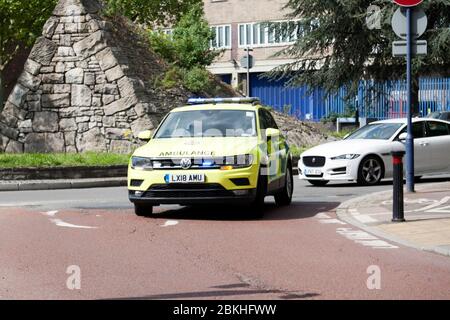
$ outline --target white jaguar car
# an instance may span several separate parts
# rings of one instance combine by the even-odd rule
[[[406,129],[407,119],[391,119],[371,123],[352,133],[343,140],[324,144],[314,147],[302,153],[298,164],[299,172],[299,178],[309,181],[312,185],[323,186],[332,180],[349,181],[355,181],[363,185],[373,185],[379,183],[382,178],[391,178],[393,169],[391,151],[405,150]],[[426,118],[413,118],[413,128],[415,159],[415,176],[442,174],[450,173],[450,122],[441,120]]]

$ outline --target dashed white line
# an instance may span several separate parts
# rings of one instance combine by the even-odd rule
[[[174,226],[178,224],[179,222],[175,220],[168,220],[163,224],[165,225],[161,225],[161,227],[165,227]]]
[[[354,242],[358,243],[362,244],[362,245],[371,247],[375,249],[395,249],[399,247],[390,244],[385,241],[381,240],[357,240]]]
[[[327,219],[331,218],[330,216],[323,212],[319,213],[316,215],[316,218],[323,219]]]
[[[337,224],[346,225],[346,223],[338,219],[334,219],[324,212],[319,212],[315,217],[319,219],[320,219],[319,222],[325,224]]]
[[[346,225],[346,223],[337,219],[324,219],[319,221],[321,222],[319,223],[330,224],[337,224]]]
[[[58,212],[57,210],[53,210],[53,211],[42,212],[43,215],[44,213],[44,215],[52,217],[55,216]]]
[[[85,229],[97,229],[97,227],[85,226],[72,224],[65,222],[60,219],[50,219],[51,222],[60,227],[74,228]]]
[[[354,230],[350,228],[337,228],[336,232],[350,240],[354,241],[356,243],[361,244],[365,246],[369,246],[376,249],[394,249],[398,248],[398,247],[376,237],[364,231],[358,230]]]

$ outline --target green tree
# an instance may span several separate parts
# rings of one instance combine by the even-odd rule
[[[171,36],[158,32],[150,32],[150,41],[153,49],[167,60],[177,67],[188,69],[199,66],[203,67],[211,64],[216,57],[220,54],[220,51],[210,49],[210,42],[214,37],[213,33],[210,28],[208,23],[204,17],[203,6],[200,4],[195,5],[184,15],[180,19],[174,26]]]
[[[43,25],[50,15],[53,9],[56,4],[57,0],[0,0],[0,110],[4,102],[3,91],[3,72],[6,66],[14,57],[21,46],[29,46],[33,44],[35,40],[41,33]]]
[[[148,25],[155,25],[153,24],[167,26],[177,22],[192,6],[202,4],[202,0],[107,0],[107,12],[111,14],[118,14],[126,16],[135,22]]]
[[[391,27],[391,18],[398,6],[389,0],[289,0],[285,7],[291,12],[289,19],[299,19],[300,29],[302,33],[294,44],[279,53],[294,58],[294,62],[283,66],[273,71],[270,76],[290,76],[290,85],[300,85],[321,86],[329,92],[335,92],[340,86],[347,85],[351,93],[356,92],[359,80],[364,79],[384,80],[389,79],[399,79],[405,77],[405,58],[392,58],[392,41],[398,40]],[[450,76],[450,0],[434,0],[425,2],[420,5],[428,15],[428,28],[426,32],[421,38],[428,41],[428,56],[418,56],[413,59],[413,67],[415,94],[417,99],[418,75]],[[381,10],[380,28],[369,28],[366,21],[368,17],[367,10],[370,5],[377,5]]]
[[[208,73],[205,67],[211,64],[214,60],[223,51],[210,49],[210,42],[214,39],[214,35],[210,28],[208,23],[204,17],[204,13],[202,4],[196,4],[184,15],[180,19],[175,25],[171,35],[156,31],[149,31],[150,44],[153,50],[159,54],[168,62],[172,64],[172,68],[167,72],[164,83],[167,88],[175,85],[177,79],[181,80],[187,89],[193,92],[200,92],[207,89],[211,81]]]

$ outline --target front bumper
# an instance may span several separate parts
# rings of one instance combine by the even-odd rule
[[[243,204],[250,203],[256,198],[256,189],[238,190],[234,191],[216,188],[211,188],[210,190],[200,189],[191,189],[193,188],[184,189],[181,185],[179,190],[159,190],[157,191],[153,188],[146,192],[134,191],[129,190],[129,200],[134,203],[142,203],[154,205],[165,204],[178,204],[182,205],[197,204],[225,204],[229,203],[238,204]]]
[[[247,168],[227,170],[212,169],[194,170],[152,170],[148,171],[136,170],[129,168],[128,177],[129,201],[136,203],[143,203],[155,205],[162,204],[183,204],[220,203],[248,203],[254,200],[256,196],[257,181],[259,169],[258,165],[255,164]],[[178,184],[167,184],[164,178],[166,174],[178,174],[176,173],[201,174],[205,175],[205,183]],[[237,183],[236,181],[244,181],[244,183]]]
[[[299,179],[306,180],[318,180],[341,181],[356,181],[358,174],[358,168],[360,160],[359,158],[350,160],[333,160],[329,158],[326,158],[325,165],[321,167],[311,167],[305,166],[301,158],[298,165],[299,173]],[[307,169],[313,169],[319,171],[314,174],[307,174]]]

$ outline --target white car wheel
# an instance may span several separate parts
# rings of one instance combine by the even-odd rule
[[[374,185],[379,183],[383,177],[384,171],[383,165],[381,160],[374,156],[368,156],[361,161],[358,172],[358,183],[365,185]]]

